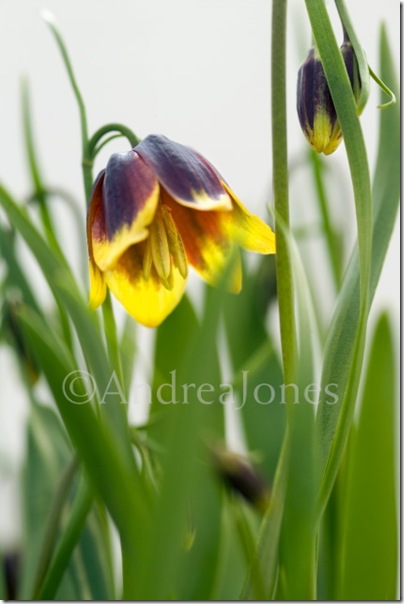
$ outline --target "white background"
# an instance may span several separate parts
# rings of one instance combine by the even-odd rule
[[[55,42],[37,11],[44,6],[54,13],[68,47],[87,108],[90,133],[106,122],[118,121],[128,125],[142,138],[149,133],[161,133],[199,150],[218,168],[245,204],[264,217],[266,203],[271,202],[270,94],[270,0],[46,0],[43,6],[35,0],[1,0],[0,8],[0,181],[21,199],[30,192],[23,146],[20,93],[21,77],[26,77],[30,85],[35,133],[43,171],[49,184],[65,188],[74,195],[84,217],[84,205],[80,166],[80,134],[77,109]],[[0,547],[14,542],[19,532],[15,499],[15,474],[23,455],[23,434],[20,423],[25,414],[25,402],[18,389],[10,358],[0,349]],[[306,146],[295,112],[296,72],[310,46],[310,33],[303,0],[289,0],[288,83],[288,110],[289,150],[291,166],[297,163]],[[346,0],[371,66],[378,70],[378,33],[381,20],[386,21],[397,66],[399,61],[399,3],[395,0],[374,1]],[[374,307],[392,309],[398,326],[399,302],[399,235],[397,227],[391,244]],[[335,182],[333,216],[352,243],[355,233],[353,203],[348,180]],[[75,227],[68,210],[56,201],[61,242],[77,268],[85,235]],[[310,184],[297,177],[291,187],[291,210],[294,227],[311,222],[312,206]],[[378,91],[373,83],[371,96],[361,120],[368,145],[371,167],[375,161]],[[307,261],[316,274],[320,297],[328,269],[322,246],[307,251]],[[328,161],[338,174],[348,174],[344,150],[343,145]],[[96,162],[101,169],[111,151],[127,149],[124,140],[109,146]],[[40,276],[27,260],[40,292],[45,291]]]

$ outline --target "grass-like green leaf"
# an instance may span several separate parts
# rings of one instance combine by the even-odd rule
[[[340,569],[337,594],[337,600],[393,600],[397,597],[398,547],[397,453],[398,448],[397,407],[395,352],[391,325],[387,316],[382,314],[377,324],[371,350],[357,425],[351,434],[346,471],[341,489],[343,493],[343,504],[341,514],[342,526],[339,557]]]

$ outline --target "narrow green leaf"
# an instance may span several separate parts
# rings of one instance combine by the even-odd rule
[[[8,231],[0,225],[0,250],[1,258],[6,262],[8,271],[7,282],[7,286],[10,287],[15,288],[21,292],[23,301],[37,312],[39,313],[40,311],[39,305],[23,270],[16,256],[15,251],[14,234],[10,231]]]
[[[43,540],[37,567],[36,578],[33,591],[35,595],[42,582],[45,575],[57,540],[57,536],[63,513],[68,501],[72,484],[74,480],[77,468],[77,462],[74,458],[67,463],[60,476],[52,497],[51,504],[48,513]]]
[[[247,565],[242,551],[241,544],[235,529],[232,511],[226,503],[222,509],[221,532],[220,539],[219,562],[217,569],[217,573],[214,587],[211,594],[211,600],[220,601],[233,601],[238,600],[247,570]]]
[[[338,582],[338,600],[393,600],[397,598],[398,572],[398,514],[397,455],[398,451],[397,402],[394,344],[391,325],[387,316],[383,315],[379,318],[373,340],[357,426],[353,430],[349,450],[348,468],[343,487],[344,497],[342,515],[343,520],[340,556],[340,578]]]
[[[49,511],[49,503],[52,499],[60,474],[71,454],[70,447],[66,435],[56,414],[52,409],[35,404],[31,408],[28,426],[27,444],[28,450],[23,480],[24,498],[23,516],[25,529],[24,534],[24,553],[21,589],[21,598],[28,599],[32,596],[34,582],[46,529]]]
[[[334,397],[326,399],[319,406],[317,417],[319,434],[322,443],[323,459],[320,468],[323,482],[320,497],[319,507],[323,509],[335,479],[341,450],[335,451],[335,438],[347,439],[346,426],[343,431],[339,422],[344,397],[347,391],[350,372],[359,372],[358,357],[354,357],[355,341],[359,327],[360,318],[359,267],[358,250],[355,249],[350,262],[329,331],[324,358],[322,378],[322,391],[332,386],[339,399],[336,405]],[[399,134],[400,116],[399,104],[380,113],[378,157],[373,181],[374,215],[370,292],[370,303],[374,297],[397,214],[400,188],[400,139]],[[386,33],[383,27],[381,35],[381,76],[393,90],[398,91],[395,73]]]
[[[105,535],[99,516],[93,508],[89,515],[80,539],[79,545],[83,569],[86,577],[92,600],[104,601],[116,599],[118,596],[114,590],[114,581],[111,555],[112,557],[112,545],[108,535]]]
[[[77,545],[93,500],[92,494],[87,485],[82,486],[74,502],[68,525],[64,529],[55,556],[43,582],[40,576],[41,582],[37,587],[34,593],[35,597],[34,599],[49,600],[55,599],[59,587],[75,546]]]
[[[126,315],[124,326],[122,333],[121,340],[119,347],[121,352],[123,389],[125,393],[129,393],[131,388],[132,380],[136,362],[137,349],[136,338],[136,323],[130,315]]]

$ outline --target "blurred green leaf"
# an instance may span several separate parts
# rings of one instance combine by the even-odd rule
[[[53,410],[34,403],[31,408],[28,426],[28,434],[26,466],[24,472],[23,520],[25,529],[24,535],[21,595],[22,599],[29,599],[32,594],[37,566],[49,514],[49,503],[53,497],[55,487],[62,469],[71,455],[70,445],[66,439],[66,435],[61,426],[60,421]]]
[[[15,235],[12,231],[7,229],[0,225],[0,254],[2,259],[5,260],[7,267],[7,279],[6,283],[8,287],[16,288],[21,293],[23,301],[39,313],[40,309],[31,287],[16,256],[15,249]]]
[[[339,554],[340,570],[337,594],[337,600],[393,600],[397,598],[398,576],[398,494],[397,476],[398,432],[397,421],[398,415],[396,385],[396,365],[392,329],[388,316],[384,314],[379,318],[373,340],[358,420],[351,436],[347,469],[342,487],[343,495],[341,549]]]
[[[119,347],[121,352],[122,373],[123,387],[124,392],[129,394],[135,367],[137,351],[136,340],[136,323],[130,315],[127,315],[126,317]]]
[[[238,535],[235,527],[233,514],[228,501],[226,500],[222,510],[220,537],[219,562],[213,589],[211,593],[211,600],[220,601],[233,601],[238,600],[240,594],[247,570],[247,566]]]
[[[111,549],[112,545],[108,535],[104,531],[110,527],[103,527],[103,522],[97,509],[93,509],[90,514],[86,523],[79,543],[82,563],[87,579],[92,599],[102,601],[115,599],[112,561],[110,558],[112,554]]]

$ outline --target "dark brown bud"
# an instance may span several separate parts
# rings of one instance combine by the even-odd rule
[[[256,508],[264,511],[268,505],[269,497],[269,489],[264,478],[258,470],[245,458],[235,453],[223,450],[214,450],[213,455],[215,468],[220,477],[229,489],[239,494]]]

